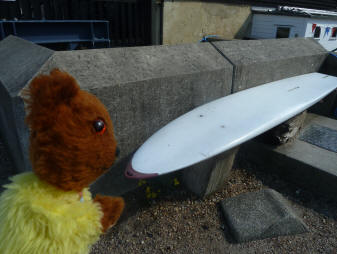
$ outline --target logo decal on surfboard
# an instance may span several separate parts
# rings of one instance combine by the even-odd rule
[[[297,86],[293,88],[288,90],[288,92],[291,92],[292,91],[300,88],[300,86]]]

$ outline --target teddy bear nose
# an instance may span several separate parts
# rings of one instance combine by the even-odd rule
[[[119,147],[116,147],[115,156],[118,157],[120,153],[120,151]]]

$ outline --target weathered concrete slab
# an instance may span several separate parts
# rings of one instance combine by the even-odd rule
[[[28,157],[28,131],[24,123],[24,117],[25,115],[23,102],[19,95],[19,93],[26,84],[36,73],[40,68],[53,53],[53,51],[13,36],[10,36],[0,42],[0,62],[1,66],[0,71],[0,132],[2,139],[8,148],[17,172],[30,170],[31,168]]]
[[[307,112],[308,111],[304,111],[272,129],[261,135],[260,135],[258,139],[261,140],[266,143],[272,145],[277,145],[284,144],[293,140],[297,137],[304,124],[306,118]]]
[[[119,194],[135,187],[136,181],[125,179],[124,174],[125,166],[131,153],[151,135],[165,124],[197,106],[226,95],[230,94],[230,90],[232,74],[232,67],[210,44],[188,44],[176,46],[160,46],[125,48],[118,48],[57,52],[46,62],[39,72],[45,73],[56,67],[68,72],[76,78],[82,88],[89,91],[98,96],[108,109],[115,127],[115,132],[121,151],[120,158],[113,170],[103,177],[92,187],[94,191]]]
[[[312,39],[300,38],[294,39],[247,40],[225,41],[213,42],[213,45],[217,48],[232,62],[234,66],[233,92],[239,91],[269,82],[307,73],[318,71],[327,55],[327,51],[318,43]]]
[[[291,143],[275,147],[254,141],[247,142],[243,147],[247,151],[248,159],[262,165],[266,170],[275,172],[290,181],[295,183],[304,188],[308,188],[318,193],[324,193],[332,197],[336,197],[337,191],[337,153],[334,152],[317,145],[301,140],[301,135],[313,126],[321,126],[337,132],[337,121],[329,118],[313,114],[308,114],[303,129],[298,138],[297,138]],[[320,137],[324,138],[324,134]],[[315,138],[320,138],[319,136]]]
[[[223,188],[226,182],[226,179],[229,175],[233,165],[236,154],[238,150],[238,146],[234,148],[219,155],[197,164],[188,168],[183,171],[182,176],[183,181],[186,187],[191,191],[200,197],[205,197],[210,194],[214,192]]]
[[[241,194],[241,195],[223,200],[220,204],[225,218],[235,239],[239,242],[244,242],[286,235],[304,233],[308,231],[307,227],[304,223],[294,212],[285,198],[279,193],[271,189],[265,189],[257,192]]]
[[[326,116],[331,117],[335,117],[337,120],[337,90],[335,90],[335,91],[321,101],[310,108],[310,112],[317,114]],[[335,53],[330,52],[326,58],[323,64],[320,69],[320,72],[326,74],[334,76],[337,76],[337,54]]]

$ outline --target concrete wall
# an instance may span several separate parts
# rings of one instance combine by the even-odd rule
[[[54,52],[50,50],[36,45],[30,42],[11,36],[0,42],[0,128],[0,136],[11,152],[10,154],[17,172],[31,170],[28,153],[28,138],[29,134],[24,121],[25,112],[23,102],[19,94],[23,86],[32,78],[45,62]]]
[[[278,39],[256,40],[219,41],[211,43],[234,65],[233,84],[233,92],[239,91],[269,82],[307,73],[318,71],[323,64],[328,52],[312,38],[298,38],[296,39]]]
[[[319,103],[318,103],[311,108],[310,111],[317,114],[326,116],[331,117],[337,119],[337,90],[336,90]],[[328,56],[326,58],[320,70],[322,73],[334,76],[337,76],[337,53],[333,52],[330,52]]]
[[[123,174],[129,155],[157,130],[172,120],[192,109],[211,100],[230,94],[230,89],[232,74],[232,67],[210,44],[194,44],[190,45],[138,47],[132,48],[123,48],[56,52],[45,64],[39,72],[49,72],[52,68],[59,67],[68,72],[76,78],[82,88],[91,92],[100,98],[107,108],[114,124],[117,141],[121,150],[120,159],[112,170],[108,173],[109,175],[101,179],[93,188],[108,190],[107,194],[112,194],[119,191],[123,192],[133,188],[136,181],[125,179]],[[112,179],[115,184],[110,184]]]
[[[0,63],[5,67],[0,72],[1,109],[12,109],[0,111],[2,135],[7,144],[17,144],[8,146],[10,153],[18,158],[28,158],[28,134],[23,121],[24,115],[22,101],[18,94],[31,78],[39,73],[49,72],[53,67],[58,67],[72,74],[78,81],[81,87],[97,95],[107,107],[115,126],[115,131],[121,152],[121,156],[110,172],[96,182],[91,188],[95,192],[118,195],[137,187],[137,181],[126,179],[124,175],[125,166],[133,152],[152,134],[171,120],[200,105],[231,93],[278,79],[320,70],[320,63],[325,59],[327,53],[315,40],[307,39],[251,41],[204,43],[199,43],[171,46],[160,46],[125,48],[116,48],[57,52],[53,52],[15,37],[10,37],[0,42],[0,52],[6,52]],[[27,159],[20,162],[16,161],[17,171],[29,170]],[[22,130],[26,130],[23,136],[18,134]],[[288,49],[298,49],[295,53]],[[13,52],[10,58],[7,52]]]
[[[245,35],[251,20],[251,13],[250,6],[226,4],[222,3],[202,1],[164,1],[163,16],[163,44],[171,45],[185,43],[197,43],[203,36],[212,34],[218,35],[226,39],[239,39],[244,37]]]

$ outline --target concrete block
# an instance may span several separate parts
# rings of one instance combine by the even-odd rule
[[[20,172],[30,170],[31,168],[28,156],[28,138],[29,134],[24,121],[25,114],[23,102],[19,94],[21,90],[53,53],[51,50],[13,36],[10,36],[0,42],[0,61],[1,65],[0,72],[0,127],[0,132],[1,138],[6,145],[8,149],[15,166],[15,171]]]
[[[309,112],[337,119],[337,90],[335,90],[327,96],[322,100],[314,105],[310,108],[308,110]]]
[[[230,94],[230,90],[232,74],[232,66],[210,44],[189,44],[176,46],[161,46],[101,49],[57,52],[46,62],[39,72],[48,72],[53,68],[58,67],[74,76],[82,88],[95,94],[106,106],[111,116],[115,127],[115,131],[121,152],[119,161],[107,175],[98,180],[96,184],[92,186],[93,190],[108,193],[113,192],[119,194],[135,187],[136,182],[124,178],[124,172],[127,159],[147,138],[170,121],[178,117],[184,113],[200,105],[226,95]]]
[[[320,72],[326,74],[334,76],[337,76],[337,53],[333,52],[329,52],[329,53],[325,59],[325,60],[322,65],[320,69]]]
[[[304,124],[307,113],[307,111],[304,111],[281,124],[261,135],[260,134],[259,140],[268,144],[275,145],[286,144],[284,143],[290,142],[296,138],[302,128]]]
[[[336,90],[330,94],[325,98],[321,101],[313,106],[308,110],[313,113],[330,117],[333,117],[337,119],[337,90]],[[330,52],[320,69],[320,72],[326,74],[334,76],[337,76],[337,54],[335,53]]]
[[[235,92],[266,83],[294,76],[314,72],[319,70],[328,53],[321,45],[312,39],[302,38],[294,39],[281,39],[253,40],[221,41],[212,43],[234,66],[234,74],[232,91]]]
[[[326,149],[322,147],[319,140],[324,138],[326,142],[337,139],[337,121],[329,118],[313,114],[308,114],[303,128],[299,136],[293,142],[275,147],[258,142],[254,140],[246,143],[243,146],[244,151],[246,151],[247,159],[251,160],[258,164],[262,165],[261,169],[269,170],[267,172],[275,172],[285,179],[294,183],[303,188],[310,189],[314,192],[321,193],[335,198],[337,194],[337,189],[336,185],[337,179],[337,153],[330,149]],[[320,126],[326,128],[333,133],[333,137],[321,135],[314,138],[318,139],[316,145],[312,143],[302,140],[302,135],[313,126]],[[337,143],[333,144],[337,147]]]
[[[232,168],[234,162],[235,156],[238,150],[238,146],[217,156],[197,164],[188,168],[183,171],[182,178],[185,186],[191,191],[200,197],[204,197],[223,188],[226,181],[226,179],[229,175]]]
[[[265,189],[257,192],[241,194],[241,195],[223,200],[220,204],[225,218],[235,239],[236,239],[238,243],[286,235],[304,233],[308,231],[307,227],[304,223],[294,212],[285,198],[279,193],[271,189]]]

